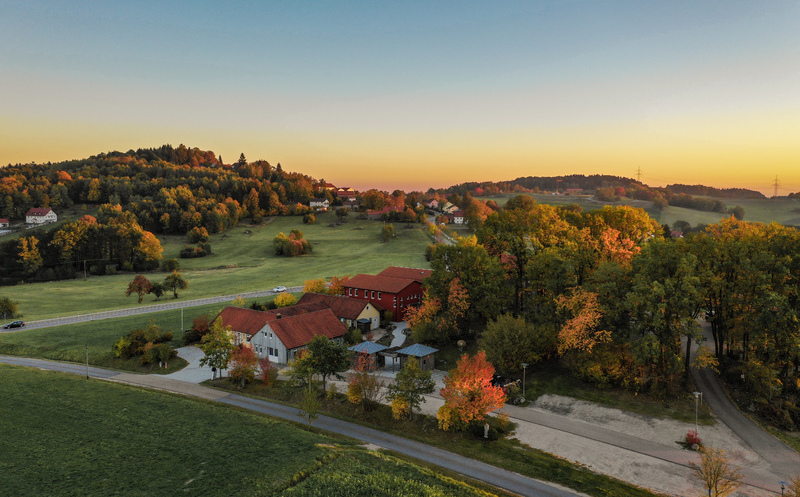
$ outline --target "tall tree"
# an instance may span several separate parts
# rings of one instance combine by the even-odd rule
[[[345,377],[340,374],[349,368],[349,353],[343,344],[331,340],[327,337],[323,335],[316,335],[308,345],[308,349],[310,353],[309,364],[314,373],[320,375],[323,381],[323,392],[326,392],[326,382],[328,378],[332,376],[342,380]]]
[[[418,361],[414,358],[409,358],[403,367],[396,376],[395,382],[388,386],[387,399],[391,401],[396,417],[401,417],[404,415],[410,418],[414,410],[418,410],[421,403],[425,401],[424,395],[432,393],[435,389],[435,383],[432,377],[431,371],[423,371],[420,367]],[[396,409],[396,405],[401,407]]]
[[[222,376],[222,371],[227,368],[234,348],[231,326],[224,326],[218,318],[212,325],[210,329],[203,337],[201,341],[200,348],[204,353],[204,357],[200,359],[200,366],[210,366],[220,372],[220,376]]]
[[[484,351],[479,351],[474,357],[463,355],[455,367],[444,379],[445,386],[440,392],[446,403],[436,412],[440,428],[445,430],[454,429],[463,429],[474,421],[483,421],[488,413],[503,406],[506,396],[502,389],[492,385],[491,381],[495,371],[493,365],[486,360]]]
[[[694,472],[695,477],[701,481],[708,493],[708,497],[724,497],[730,495],[740,486],[743,475],[738,467],[732,465],[724,450],[710,447],[704,447],[700,453],[700,464],[689,463]]]

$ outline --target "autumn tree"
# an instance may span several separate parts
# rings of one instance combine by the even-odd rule
[[[571,350],[582,352],[591,352],[595,345],[611,341],[611,331],[598,329],[602,314],[597,299],[597,294],[578,288],[569,297],[563,296],[558,300],[559,308],[570,313],[570,317],[558,332],[558,352],[563,354]]]
[[[258,361],[259,369],[259,377],[265,386],[270,386],[274,385],[277,378],[278,371],[271,363],[268,356],[267,356]]]
[[[38,247],[39,240],[33,236],[28,237],[23,237],[18,240],[19,246],[19,259],[25,271],[30,274],[36,273],[43,263],[43,259]]]
[[[152,291],[153,286],[145,276],[141,275],[137,275],[129,284],[128,288],[125,292],[126,297],[132,294],[138,294],[138,303],[142,302],[144,296]]]
[[[242,346],[235,349],[231,355],[229,375],[232,381],[239,382],[242,388],[248,383],[253,381],[259,366],[258,362],[258,358],[251,347]]]
[[[166,276],[164,283],[165,288],[173,291],[174,298],[178,299],[178,290],[183,290],[187,288],[189,284],[187,280],[177,271],[173,271],[170,275]]]
[[[435,386],[431,371],[422,371],[416,358],[410,357],[403,367],[398,373],[394,382],[388,386],[387,400],[391,401],[393,414],[396,419],[410,418],[414,410],[418,410],[421,403],[425,401],[424,395],[433,393]]]
[[[204,357],[200,359],[200,366],[210,366],[220,372],[220,376],[222,376],[222,371],[227,368],[234,348],[231,326],[223,326],[220,320],[216,320],[212,325],[209,331],[203,337],[201,341],[200,348],[204,353]]]
[[[389,223],[390,224],[384,224],[381,234],[381,240],[384,244],[388,242],[395,237],[395,230],[393,224]]]
[[[293,294],[286,292],[276,296],[273,302],[279,308],[292,306],[297,302],[297,298]]]
[[[364,410],[370,405],[380,401],[382,389],[384,385],[383,381],[379,380],[376,374],[372,369],[369,355],[361,353],[356,360],[353,368],[354,372],[349,375],[348,382],[347,397],[350,402],[354,404],[360,404]]]
[[[483,421],[489,412],[501,408],[504,404],[506,396],[502,388],[493,386],[491,381],[496,369],[486,359],[484,351],[479,351],[474,357],[468,357],[465,353],[457,363],[455,369],[451,370],[444,380],[445,387],[440,392],[446,403],[436,412],[440,428],[445,430],[466,428],[470,423]]]
[[[689,463],[694,472],[694,476],[702,482],[706,490],[709,497],[724,497],[732,494],[741,484],[742,474],[740,468],[732,465],[724,450],[710,447],[704,447],[700,452],[700,463]]]
[[[320,293],[326,293],[327,288],[325,280],[322,278],[316,279],[306,280],[304,284],[303,292]]]
[[[344,291],[343,284],[350,280],[350,275],[343,276],[332,276],[327,289],[330,295],[343,295]]]

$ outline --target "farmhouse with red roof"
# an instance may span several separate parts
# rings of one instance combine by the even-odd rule
[[[57,214],[51,208],[31,208],[26,215],[26,223],[30,225],[40,225],[55,222],[58,220]]]
[[[268,357],[272,362],[284,364],[294,359],[298,351],[306,347],[316,335],[323,335],[337,342],[342,342],[347,328],[323,302],[312,303],[287,307],[271,311],[259,311],[231,306],[226,307],[213,321],[220,319],[223,325],[231,327],[235,344],[251,347],[259,357]]]
[[[336,296],[332,295],[308,292],[303,295],[296,305],[315,304],[323,304],[332,310],[335,315],[348,327],[357,328],[362,324],[364,331],[369,331],[379,327],[382,308],[377,305],[365,300],[351,298],[344,296]]]

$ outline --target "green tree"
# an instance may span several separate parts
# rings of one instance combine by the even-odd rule
[[[164,284],[160,282],[152,283],[152,287],[149,293],[155,295],[157,302],[164,294],[166,289],[165,288]]]
[[[298,414],[302,417],[307,420],[309,427],[319,416],[320,403],[319,401],[317,392],[313,388],[311,381],[307,381],[309,382],[304,390],[303,397],[299,405],[299,410]]]
[[[388,386],[387,399],[394,403],[398,398],[407,406],[409,418],[415,409],[418,410],[421,403],[425,401],[424,395],[432,393],[435,389],[435,382],[432,378],[431,371],[422,371],[417,360],[412,357],[405,364],[396,376],[395,382]]]
[[[395,235],[395,230],[393,224],[389,223],[384,225],[382,229],[381,236],[381,242],[385,243],[389,242]]]
[[[18,302],[13,301],[8,297],[0,297],[0,315],[3,319],[12,318],[17,314],[18,310]]]
[[[162,271],[167,272],[180,271],[180,262],[175,257],[170,259],[166,259],[162,261],[161,267]]]
[[[335,212],[340,224],[342,223],[347,216],[349,211],[347,207],[338,207]]]
[[[220,376],[222,376],[222,371],[228,367],[228,363],[235,347],[230,326],[223,326],[220,320],[216,320],[212,325],[209,331],[203,337],[201,341],[200,348],[204,353],[204,357],[200,359],[200,366],[210,366],[220,372]]]
[[[556,347],[555,333],[552,327],[530,324],[520,317],[516,318],[509,314],[502,314],[495,320],[489,322],[482,336],[481,346],[486,352],[487,359],[500,371],[507,374],[514,373],[522,370],[522,363],[533,364],[541,360],[545,355],[553,353]]]
[[[183,290],[187,288],[189,284],[187,280],[177,271],[173,271],[170,275],[166,276],[164,283],[165,288],[173,291],[174,298],[178,299],[178,290]]]
[[[348,370],[350,365],[349,360],[349,353],[343,344],[331,340],[327,337],[323,335],[316,335],[308,345],[310,356],[308,360],[311,370],[322,377],[323,385],[323,393],[326,392],[326,382],[328,377],[332,376],[338,379],[345,379],[340,373]]]

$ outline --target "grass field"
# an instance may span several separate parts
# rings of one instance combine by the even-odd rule
[[[146,328],[152,321],[163,330],[173,333],[173,347],[181,346],[182,331],[190,327],[194,318],[205,313],[211,320],[227,304],[212,304],[184,309],[182,326],[181,309],[164,311],[143,315],[137,315],[47,328],[24,330],[13,333],[0,334],[0,354],[13,355],[82,363],[86,360],[86,346],[89,346],[89,362],[93,365],[110,368],[145,372],[135,360],[127,361],[115,358],[112,349],[114,342],[120,337],[135,329]],[[185,365],[183,359],[170,360],[170,370],[156,372],[170,372]],[[255,299],[262,303],[268,298]]]
[[[365,452],[351,441],[324,435],[294,425],[219,405],[64,374],[0,365],[4,388],[3,400],[0,404],[0,430],[3,434],[3,449],[0,453],[0,487],[2,495],[17,496],[165,496],[336,495],[359,496],[402,495],[485,495],[465,483],[438,476],[429,470],[389,456]]]
[[[212,236],[210,240],[214,255],[197,259],[180,259],[183,275],[189,282],[189,289],[179,292],[179,298],[188,299],[270,289],[278,285],[302,285],[307,279],[363,273],[375,274],[390,265],[414,267],[430,267],[424,257],[424,249],[429,240],[419,224],[410,229],[396,224],[396,239],[384,244],[379,238],[383,223],[356,219],[352,216],[341,226],[328,226],[337,219],[332,212],[319,215],[316,225],[303,225],[301,217],[279,217],[264,226],[240,225],[224,233]],[[0,297],[5,296],[19,303],[19,311],[27,321],[139,306],[135,297],[125,297],[124,292],[135,274],[119,274],[110,276],[42,283],[32,283],[0,288]],[[272,240],[279,232],[289,233],[293,229],[301,229],[314,246],[312,254],[294,258],[274,256]],[[164,258],[176,258],[185,241],[184,237],[163,237]],[[153,281],[161,281],[166,273],[154,272],[145,275]],[[143,305],[152,304],[155,297],[146,295]],[[170,293],[161,300],[173,298]]]

